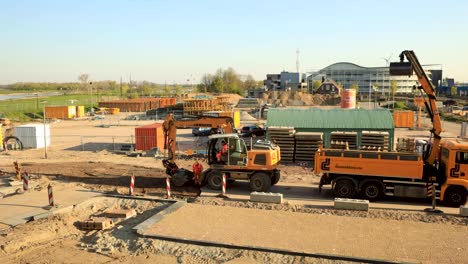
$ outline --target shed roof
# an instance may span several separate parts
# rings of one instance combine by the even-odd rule
[[[303,109],[277,109],[273,108],[268,111],[267,127],[276,126],[284,126],[298,128],[303,128],[338,129],[355,129],[378,130],[383,130],[394,129],[394,125],[392,115],[387,109],[377,109],[373,110],[359,109],[321,109],[317,108]]]

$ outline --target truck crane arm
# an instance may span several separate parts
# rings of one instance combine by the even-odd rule
[[[413,50],[405,50],[400,55],[400,62],[394,62],[390,63],[390,75],[394,75],[399,76],[404,75],[411,76],[414,72],[416,75],[420,84],[417,88],[423,91],[428,96],[428,102],[425,101],[425,106],[432,123],[432,128],[430,131],[433,137],[431,149],[425,160],[425,163],[432,166],[435,163],[440,147],[442,127],[439,112],[437,108],[435,90],[431,82],[417,58]],[[404,61],[405,56],[408,62]]]

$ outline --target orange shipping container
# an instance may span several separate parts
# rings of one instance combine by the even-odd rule
[[[413,128],[414,126],[414,111],[395,111],[393,114],[394,126],[397,128]]]
[[[119,114],[120,110],[119,108],[107,108],[106,110],[109,114],[116,115],[114,114]]]
[[[46,106],[45,108],[45,112],[46,118],[66,119],[70,119],[75,117],[76,115],[76,110],[75,106]]]
[[[140,150],[145,151],[150,150],[153,148],[158,147],[162,152],[164,147],[164,139],[162,123],[147,125],[135,128],[135,136],[136,150]]]

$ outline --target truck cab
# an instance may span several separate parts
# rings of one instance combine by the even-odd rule
[[[446,140],[448,141],[443,141],[441,145],[440,160],[438,180],[441,185],[442,183],[440,196],[443,200],[445,202],[451,205],[462,205],[466,203],[468,192],[468,143],[460,140]]]

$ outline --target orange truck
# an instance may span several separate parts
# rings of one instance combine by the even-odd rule
[[[319,189],[324,185],[331,184],[334,196],[344,198],[354,198],[358,197],[374,201],[385,195],[402,197],[423,198],[430,196],[430,185],[434,184],[437,196],[441,201],[451,206],[465,205],[467,199],[468,181],[468,143],[450,140],[442,142],[439,167],[432,167],[434,171],[425,166],[422,155],[415,153],[393,152],[380,152],[355,150],[319,149],[316,153],[315,157],[314,172],[322,174]],[[435,172],[436,180],[431,179]]]
[[[320,149],[316,152],[314,168],[315,173],[321,173],[322,175],[319,188],[330,183],[335,197],[353,198],[359,195],[369,200],[375,200],[384,195],[419,198],[431,196],[453,206],[458,206],[466,203],[468,190],[468,177],[467,173],[468,155],[468,143],[457,141],[442,141],[440,135],[442,128],[440,117],[437,106],[435,89],[413,51],[405,50],[400,55],[400,62],[391,62],[389,70],[391,75],[409,75],[416,74],[420,86],[414,87],[419,89],[422,97],[425,97],[424,104],[433,125],[431,131],[431,141],[428,145],[424,154],[393,152],[374,152],[358,150],[348,150]]]

